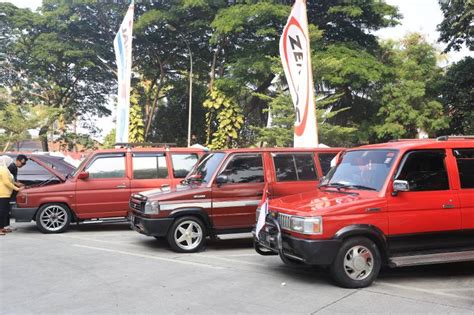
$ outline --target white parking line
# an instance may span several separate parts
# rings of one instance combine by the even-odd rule
[[[203,258],[209,258],[224,261],[231,262],[235,264],[241,264],[259,266],[267,266],[267,264],[257,263],[246,261],[236,259],[226,258],[218,256],[205,254],[190,254],[190,256],[202,257]]]
[[[77,244],[73,244],[73,246],[83,248],[101,251],[114,253],[116,254],[120,254],[137,257],[150,259],[169,262],[195,266],[208,268],[215,269],[225,269],[225,268],[218,266],[202,263],[187,261],[182,260],[178,259],[174,259],[161,257],[150,255],[140,254],[126,251],[116,250],[98,247],[89,246]]]
[[[416,287],[409,286],[403,285],[393,284],[382,282],[377,282],[377,285],[379,285],[402,289],[419,292],[425,293],[433,295],[437,295],[441,296],[454,298],[464,300],[471,302],[473,301],[473,298],[461,296],[453,294],[441,292],[434,290],[424,289]]]

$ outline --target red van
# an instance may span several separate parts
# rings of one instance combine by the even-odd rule
[[[59,233],[65,231],[71,222],[82,222],[89,220],[126,218],[128,210],[128,202],[131,194],[144,190],[159,187],[167,187],[174,188],[189,172],[204,152],[200,149],[188,148],[125,148],[121,149],[103,150],[93,152],[83,161],[79,167],[66,176],[41,161],[36,162],[51,172],[51,178],[55,178],[56,184],[42,183],[28,187],[17,195],[17,205],[12,210],[12,216],[18,222],[28,222],[35,220],[39,231],[46,233]]]
[[[274,148],[256,148],[252,149],[239,149],[210,152],[203,156],[195,168],[185,180],[184,184],[170,191],[159,189],[132,195],[130,202],[130,219],[132,228],[140,233],[158,238],[165,237],[173,250],[180,252],[198,252],[204,245],[206,236],[231,233],[250,232],[255,222],[255,211],[262,198],[263,187],[268,187],[268,193],[275,197],[306,191],[315,190],[320,178],[330,169],[330,161],[342,150],[338,148],[320,149]]]
[[[255,236],[257,252],[263,255],[278,254],[284,262],[290,264],[299,263],[329,266],[333,277],[339,285],[350,288],[366,287],[375,280],[382,265],[395,267],[454,262],[474,260],[474,137],[441,137],[435,140],[411,140],[364,146],[345,151],[337,164],[321,182],[318,190],[272,200],[268,204],[268,214],[262,216],[265,225]]]

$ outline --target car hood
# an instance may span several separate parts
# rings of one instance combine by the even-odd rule
[[[43,162],[40,158],[33,156],[31,156],[27,157],[43,167],[51,173],[57,177],[63,182],[66,180],[66,176],[60,172],[52,168],[47,164]]]
[[[197,184],[190,184],[188,185],[179,185],[175,188],[159,188],[140,192],[139,195],[146,197],[149,200],[168,200],[179,199],[188,195],[203,191],[208,190],[205,185]]]
[[[385,202],[384,198],[381,198],[377,192],[371,192],[351,193],[332,191],[323,191],[316,191],[287,196],[269,201],[269,207],[270,211],[279,211],[293,215],[308,216],[331,214],[335,214],[364,211],[369,207],[381,207]]]

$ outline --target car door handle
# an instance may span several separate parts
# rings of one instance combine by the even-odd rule
[[[166,188],[171,186],[168,184],[163,184],[162,183],[161,188]]]
[[[455,208],[455,205],[451,204],[443,204],[442,207],[444,209],[450,209]]]
[[[117,185],[116,188],[126,188],[126,185],[124,184],[120,185]]]

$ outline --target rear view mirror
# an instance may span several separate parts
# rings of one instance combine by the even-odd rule
[[[89,173],[84,171],[82,172],[80,172],[77,177],[79,179],[85,179],[89,178]]]
[[[216,183],[219,185],[223,184],[228,182],[228,176],[224,175],[218,175],[216,179]]]
[[[396,192],[404,191],[405,192],[410,190],[408,181],[402,180],[394,180],[393,185],[393,191]]]

